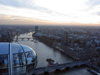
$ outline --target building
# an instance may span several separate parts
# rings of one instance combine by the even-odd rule
[[[66,32],[64,32],[63,41],[63,43],[68,43],[68,38],[69,40],[68,33]]]
[[[35,26],[35,33],[39,32],[38,31],[38,26]]]
[[[73,38],[69,38],[69,41],[71,41],[67,43],[66,41],[67,44],[60,45],[57,43],[53,46],[58,47],[64,50],[64,54],[65,53],[73,58],[77,60],[81,60],[90,59],[94,57],[95,57],[96,53],[95,48],[95,43],[93,39],[90,46],[82,44],[83,43],[77,44],[79,43],[74,43],[74,39]]]

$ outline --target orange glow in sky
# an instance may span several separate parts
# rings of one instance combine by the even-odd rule
[[[100,0],[0,0],[0,24],[28,24],[35,25],[33,24],[46,25],[100,25]]]

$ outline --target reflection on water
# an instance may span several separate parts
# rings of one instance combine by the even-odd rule
[[[48,64],[46,61],[47,58],[51,58],[60,64],[61,63],[67,63],[75,61],[63,53],[57,50],[55,50],[52,48],[48,46],[41,42],[37,41],[37,43],[35,43],[30,40],[25,39],[23,40],[20,39],[18,42],[21,44],[27,45],[34,49],[36,51],[38,58],[38,62],[37,67],[41,67],[49,65]],[[62,72],[56,73],[58,72],[54,73],[56,72],[50,74],[54,74],[55,75],[55,74],[60,75],[92,75],[87,71],[87,67],[82,67],[80,68],[75,68],[67,70],[66,70]],[[29,33],[25,34],[21,34],[19,37],[32,37],[28,35],[30,34]]]

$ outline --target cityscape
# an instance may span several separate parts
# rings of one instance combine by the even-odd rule
[[[100,75],[100,0],[0,0],[0,75]]]
[[[40,36],[40,40],[42,37],[42,41],[44,38],[44,41],[48,40],[47,43],[49,42],[52,45],[59,49],[61,48],[61,49],[66,51],[66,53],[67,51],[69,55],[76,59],[80,58],[79,59],[81,60],[82,58],[82,60],[92,58],[95,56],[97,56],[98,58],[99,54],[100,45],[99,32],[99,27],[77,27],[79,26],[75,27],[74,26],[70,27],[72,26],[67,27],[63,27],[57,26],[59,27],[52,27],[52,25],[50,29],[50,27],[43,27],[43,29],[41,28],[39,32],[36,34],[39,38]]]
[[[75,61],[83,63],[83,62],[87,62],[91,65],[92,64],[99,68],[92,67],[90,71],[90,66],[86,69],[88,73],[89,71],[90,73],[90,75],[93,74],[99,74],[100,68],[99,70],[100,62],[100,41],[99,37],[100,27],[81,26],[12,26],[6,25],[8,26],[0,26],[0,41],[2,42],[6,42],[8,41],[14,43],[21,43],[26,41],[33,42],[35,44],[39,43],[40,42],[51,48],[53,48],[53,50],[60,51],[61,54],[66,56],[72,60],[70,62],[69,60],[66,62],[58,62],[57,59],[55,52],[53,58],[49,56],[45,57],[45,60],[41,63],[46,62],[45,65],[48,66],[48,64],[55,65],[60,64],[75,62]],[[48,59],[50,59],[55,63],[51,64],[51,61],[47,62],[45,61]],[[20,37],[21,34],[28,35],[26,36]],[[42,68],[44,66],[38,66],[39,64],[39,60],[37,66]],[[55,73],[58,74],[63,74],[63,72],[63,71],[60,73]],[[37,51],[37,56],[39,56],[38,53]],[[29,43],[28,46],[30,46]],[[39,51],[40,53],[42,52],[40,51]],[[68,74],[66,73],[64,73],[64,74]],[[73,75],[73,74],[74,73],[70,74]],[[32,38],[29,37],[31,36]],[[87,67],[86,65],[85,67]],[[75,68],[77,68],[76,66]],[[67,71],[66,69],[65,71]],[[93,69],[93,73],[92,71]],[[50,74],[52,74],[51,72]]]

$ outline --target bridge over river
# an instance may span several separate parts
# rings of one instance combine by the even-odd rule
[[[23,40],[27,39],[25,40],[35,40],[33,38],[27,37],[25,38],[14,38],[13,41]]]
[[[34,74],[33,75],[35,74],[46,73],[52,72],[50,71],[62,70],[70,68],[77,67],[84,65],[91,66],[87,64],[89,64],[89,62],[85,62],[77,61],[76,62],[68,63],[60,64],[56,64],[49,66],[37,68],[31,71],[30,74]]]

